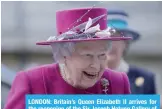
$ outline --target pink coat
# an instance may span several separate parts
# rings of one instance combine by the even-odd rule
[[[25,109],[25,95],[28,94],[105,94],[103,90],[103,86],[101,81],[99,81],[92,87],[84,90],[75,88],[72,86],[66,83],[62,78],[59,72],[59,69],[58,64],[49,64],[51,65],[47,65],[35,68],[25,72],[24,71],[17,74],[17,75],[13,83],[10,91],[8,96],[8,100],[7,101],[4,109]],[[115,72],[111,70],[108,69],[107,71],[106,69],[102,77],[102,78],[106,78],[109,82],[108,90],[107,93],[110,94],[130,94],[130,88],[128,78],[125,73]]]

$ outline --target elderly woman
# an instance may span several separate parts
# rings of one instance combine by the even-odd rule
[[[127,56],[127,52],[128,52],[130,47],[134,45],[131,44],[133,44],[141,38],[140,34],[132,29],[129,29],[125,24],[122,28],[121,25],[124,21],[126,24],[126,20],[120,19],[121,18],[129,15],[123,11],[119,10],[109,10],[108,12],[111,19],[108,19],[109,25],[109,26],[114,25],[116,26],[114,27],[118,28],[118,31],[122,32],[125,36],[126,38],[127,36],[132,37],[132,40],[130,41],[113,41],[112,44],[112,50],[109,52],[108,67],[119,72],[125,72],[129,78],[130,84],[131,93],[134,94],[156,94],[156,80],[155,82],[156,77],[155,73],[145,69],[136,65],[129,64],[125,59]],[[113,18],[111,18],[115,16],[117,17]]]
[[[84,9],[80,9],[66,10],[57,12],[56,17],[57,31],[58,35],[50,37],[47,41],[36,43],[39,45],[51,45],[53,52],[54,59],[57,60],[57,63],[42,66],[18,73],[12,85],[5,108],[6,109],[25,109],[25,95],[28,94],[130,94],[130,89],[128,79],[125,73],[118,73],[113,71],[109,69],[105,69],[107,64],[107,57],[106,53],[111,49],[111,41],[120,40],[127,40],[131,38],[127,37],[113,37],[114,30],[110,28],[107,28],[107,10],[103,8],[88,8]]]

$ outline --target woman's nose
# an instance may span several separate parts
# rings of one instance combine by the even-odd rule
[[[97,69],[101,68],[100,67],[100,61],[98,57],[96,56],[97,57],[93,57],[91,63],[91,67]]]

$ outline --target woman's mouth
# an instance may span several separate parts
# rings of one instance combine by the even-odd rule
[[[93,79],[97,77],[98,73],[96,72],[89,72],[83,71],[83,74],[90,79]]]

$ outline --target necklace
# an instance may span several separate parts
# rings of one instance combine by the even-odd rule
[[[70,84],[68,81],[66,74],[65,67],[65,65],[63,64],[59,64],[61,77],[65,80],[66,83]]]

